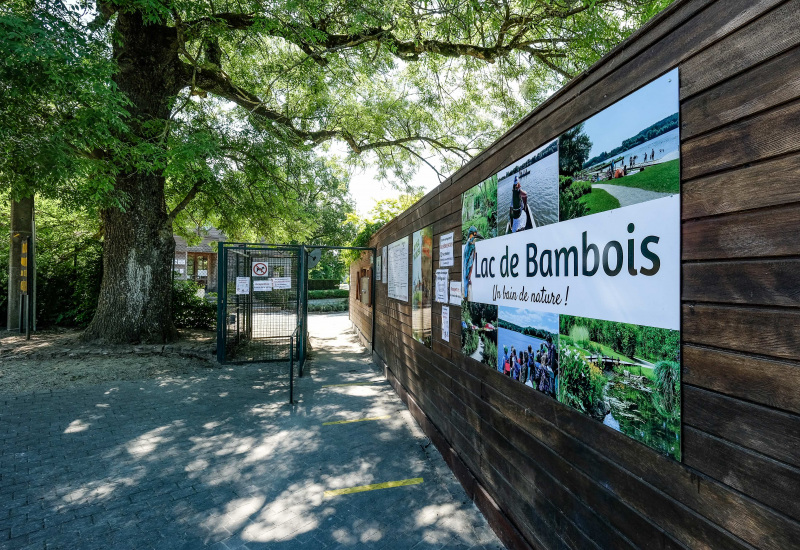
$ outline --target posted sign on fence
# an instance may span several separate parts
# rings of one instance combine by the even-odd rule
[[[678,71],[671,71],[544,145],[462,194],[462,351],[499,372],[579,410],[673,458],[680,460],[680,158]]]

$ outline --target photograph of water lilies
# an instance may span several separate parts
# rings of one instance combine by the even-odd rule
[[[681,384],[680,331],[678,326],[651,326],[622,322],[619,315],[604,315],[602,310],[594,310],[591,317],[564,314],[530,303],[519,307],[479,302],[473,293],[476,280],[481,281],[476,250],[477,243],[523,231],[534,231],[540,227],[590,217],[680,195],[680,146],[678,104],[678,69],[663,75],[517,160],[462,194],[462,297],[461,320],[462,352],[507,377],[575,409],[675,460],[681,461]]]

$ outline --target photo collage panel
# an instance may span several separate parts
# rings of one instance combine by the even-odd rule
[[[479,242],[680,194],[680,147],[678,106],[678,69],[666,74],[581,123],[462,194],[462,297],[461,320],[462,352],[503,375],[574,408],[676,460],[681,460],[680,331],[535,310],[535,304],[519,308],[481,303],[473,299],[473,282],[478,268],[475,245]]]

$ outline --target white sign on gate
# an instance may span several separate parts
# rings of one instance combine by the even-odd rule
[[[246,295],[250,293],[250,277],[236,277],[236,295]]]
[[[291,277],[276,277],[272,279],[273,285],[274,290],[286,290],[291,289]]]

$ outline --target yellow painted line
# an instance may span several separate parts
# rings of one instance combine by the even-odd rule
[[[370,385],[375,385],[383,382],[381,381],[375,381],[371,382],[362,382],[350,383],[336,384],[322,385],[321,388],[332,387],[355,386]]]
[[[323,496],[328,497],[382,489],[413,485],[424,483],[423,482],[423,478],[413,478],[404,480],[387,482],[341,489],[325,491]]]
[[[322,424],[323,426],[332,425],[353,423],[358,422],[378,420],[390,418],[390,415],[383,415],[385,416],[372,417],[350,420],[335,421],[325,422]]]

